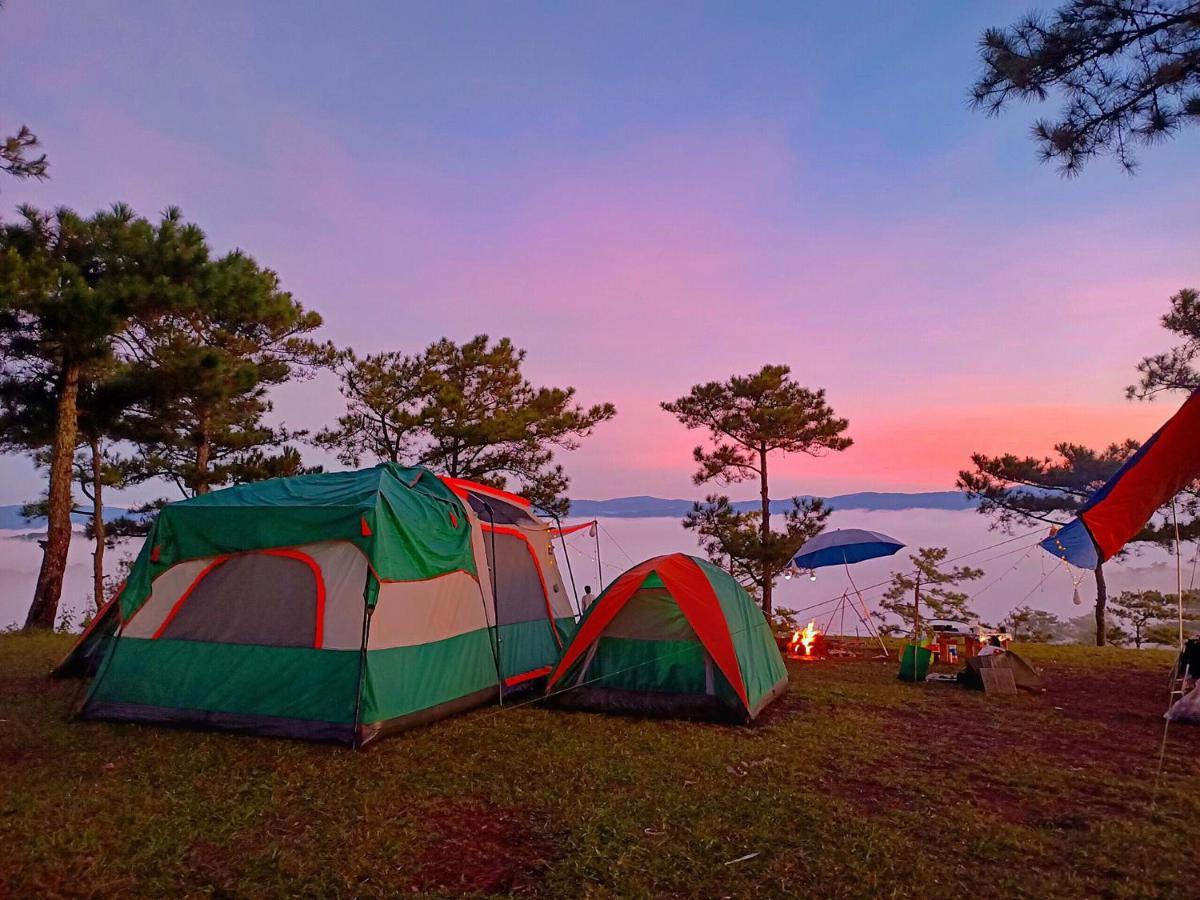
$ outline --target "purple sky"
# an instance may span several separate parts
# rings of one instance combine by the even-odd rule
[[[1132,405],[1122,398],[1138,358],[1169,345],[1156,321],[1176,289],[1199,284],[1196,133],[1142,153],[1143,171],[1132,179],[1104,160],[1069,182],[1038,162],[1026,128],[1038,109],[1017,109],[997,122],[967,111],[965,97],[976,68],[974,44],[983,27],[1011,22],[1029,3],[822,4],[356,4],[115,2],[57,3],[9,0],[0,22],[0,131],[26,122],[44,139],[54,178],[43,184],[0,183],[0,213],[22,202],[90,211],[120,199],[151,215],[174,203],[207,231],[216,248],[244,247],[326,320],[328,338],[362,351],[415,350],[439,336],[506,335],[528,350],[528,374],[538,383],[575,384],[584,403],[613,400],[620,414],[579,451],[565,456],[576,496],[691,495],[690,436],[656,406],[699,382],[786,361],[804,384],[824,387],[858,444],[837,459],[798,459],[778,467],[773,493],[949,488],[971,450],[1047,452],[1054,441],[1100,442],[1148,435],[1176,404]],[[341,401],[330,378],[281,390],[277,407],[290,426],[317,428],[337,414]],[[0,503],[34,495],[25,461],[0,459]]]

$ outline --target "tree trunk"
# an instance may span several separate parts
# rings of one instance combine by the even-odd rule
[[[73,466],[77,429],[77,404],[80,369],[79,365],[66,365],[61,378],[57,401],[55,437],[51,452],[48,494],[47,537],[34,595],[25,625],[25,630],[40,629],[52,630],[56,621],[71,538],[71,525]]]
[[[920,578],[918,573],[915,578],[914,589],[913,616],[913,631],[914,641],[919,643],[920,637],[919,633],[920,627]]]
[[[207,415],[200,415],[198,423],[199,440],[196,447],[195,466],[191,485],[194,495],[200,495],[209,493],[209,470],[211,454],[211,445],[207,431]]]
[[[760,471],[761,527],[761,543],[763,566],[763,589],[762,606],[765,613],[769,616],[772,612],[772,592],[774,576],[770,561],[767,557],[767,551],[770,541],[770,504],[767,468],[767,451],[759,449]]]
[[[1106,584],[1103,572],[1103,563],[1098,563],[1094,571],[1096,582],[1096,601],[1095,610],[1096,632],[1096,646],[1102,646],[1106,645],[1106,609],[1107,593]]]
[[[103,515],[103,505],[102,494],[103,472],[102,458],[99,438],[93,435],[89,440],[91,452],[93,505],[92,516],[93,535],[95,542],[93,557],[94,601],[98,611],[105,601],[104,579],[104,563],[106,530]]]

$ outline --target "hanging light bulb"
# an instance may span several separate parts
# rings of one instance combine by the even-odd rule
[[[791,569],[786,569],[783,574],[784,580],[791,580],[793,576],[793,573]]]
[[[817,576],[815,570],[810,570],[809,579],[811,582],[815,582],[817,580]]]
[[[1074,605],[1078,606],[1082,605],[1082,600],[1079,592],[1078,587],[1074,587],[1073,596],[1072,601]]]

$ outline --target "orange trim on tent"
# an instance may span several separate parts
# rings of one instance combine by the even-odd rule
[[[521,530],[512,526],[498,525],[494,526],[488,523],[480,522],[481,531],[498,533],[518,538],[524,543],[532,561],[542,590],[548,620],[551,626],[552,632],[560,649],[564,646],[558,630],[550,600],[548,586],[538,556],[530,538]],[[497,602],[494,597],[493,603]]]
[[[550,531],[553,535],[563,537],[590,527],[596,526],[598,523],[597,519],[578,524],[566,526],[561,528],[555,527],[550,528]]]
[[[748,710],[750,705],[728,625],[718,599],[702,568],[687,555],[677,553],[650,559],[629,570],[612,583],[593,603],[588,615],[547,682],[548,691],[601,635],[616,615],[637,592],[650,574],[657,573],[712,659]]]
[[[303,562],[313,573],[316,591],[316,603],[313,647],[319,649],[323,644],[323,629],[326,600],[326,586],[318,563],[309,555],[291,548],[272,548],[218,556],[198,574],[174,604],[164,620],[152,636],[152,640],[159,639],[197,587],[206,576],[232,558],[258,554],[294,559]]]
[[[537,678],[548,674],[552,670],[549,665],[506,678],[504,683],[506,687],[514,686]]]
[[[233,555],[223,555],[216,558],[203,569],[193,580],[173,605],[162,623],[152,636],[152,641],[160,638],[165,630],[177,615],[179,611],[203,578],[230,559]]]
[[[532,505],[529,500],[519,495],[501,489],[464,479],[455,478],[448,476],[439,476],[445,485],[462,498],[465,492],[482,493],[501,499],[528,509]]]

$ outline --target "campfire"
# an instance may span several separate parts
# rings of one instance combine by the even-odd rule
[[[787,651],[789,657],[799,659],[815,659],[827,657],[824,635],[816,626],[814,621],[810,621],[804,629],[794,631],[788,646]]]

